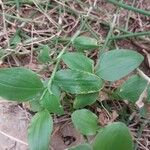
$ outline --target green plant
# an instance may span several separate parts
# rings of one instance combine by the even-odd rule
[[[98,125],[98,116],[89,110],[83,108],[96,102],[99,93],[105,86],[105,81],[113,82],[122,78],[132,72],[141,64],[144,59],[142,55],[132,50],[118,49],[102,53],[99,59],[94,67],[94,61],[84,55],[84,50],[90,50],[99,47],[95,39],[81,36],[71,40],[69,44],[71,43],[81,52],[65,52],[67,47],[67,46],[61,51],[56,60],[56,65],[48,82],[46,81],[41,81],[37,74],[27,69],[18,67],[14,68],[0,69],[0,96],[1,96],[9,100],[21,102],[30,101],[31,105],[37,105],[38,107],[37,112],[31,121],[28,132],[29,146],[31,150],[48,150],[50,138],[53,128],[53,121],[51,116],[52,112],[58,115],[63,115],[64,111],[61,102],[61,92],[71,93],[75,98],[73,105],[73,108],[77,109],[82,108],[73,112],[71,116],[72,121],[76,129],[82,134],[86,136],[93,135],[97,135],[92,144],[82,144],[69,150],[92,150],[133,150],[133,144],[131,135],[126,125],[120,122],[110,124],[103,128]],[[116,92],[122,99],[126,99],[134,103],[136,102],[147,85],[148,82],[143,78],[136,74],[123,84]],[[43,47],[39,57],[42,61],[46,62],[50,59],[47,57],[47,47]],[[57,70],[61,60],[67,65],[67,69]],[[150,95],[149,93],[146,99],[150,101]],[[146,90],[150,92],[150,88],[149,84]],[[46,55],[46,59],[43,59],[42,55]],[[46,49],[46,53],[42,54],[44,49]],[[136,87],[136,83],[140,85],[140,87]]]

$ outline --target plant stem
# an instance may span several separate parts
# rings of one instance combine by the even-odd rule
[[[52,83],[54,78],[59,65],[61,60],[62,56],[65,52],[68,47],[80,33],[83,28],[84,27],[89,15],[90,15],[91,12],[94,6],[95,8],[97,1],[98,0],[95,0],[93,6],[90,6],[89,11],[87,13],[87,15],[86,15],[84,20],[79,29],[73,36],[69,42],[62,50],[57,57],[56,61],[57,59],[57,61],[53,71],[50,80],[49,78],[48,86],[48,90],[51,94],[52,93],[51,89]]]
[[[150,35],[150,31],[146,31],[144,32],[140,32],[132,33],[132,32],[124,35],[120,35],[111,37],[109,38],[113,40],[120,39],[129,38],[139,36]]]
[[[125,30],[128,30],[129,21],[131,16],[131,9],[128,14],[126,23],[125,28]],[[134,6],[136,0],[133,0],[132,7]]]
[[[116,0],[107,0],[108,2],[116,5],[125,9],[126,9],[142,14],[148,16],[150,16],[150,11],[148,11],[136,8],[132,6],[130,6],[121,2],[117,2]]]
[[[5,13],[5,17],[6,17],[14,19],[25,22],[28,22],[41,24],[43,23],[41,21],[37,21],[30,19],[24,18],[17,16],[15,16]],[[2,15],[4,14],[0,12],[0,15]]]
[[[105,40],[105,42],[101,51],[102,54],[105,50],[106,51],[107,46],[110,39],[112,35],[112,34],[115,24],[117,17],[116,13],[114,16],[114,18],[112,24],[110,25],[110,29]]]
[[[70,44],[70,41],[63,49],[59,54],[57,58],[57,61],[54,69],[53,70],[52,75],[51,73],[51,77],[48,83],[48,89],[50,93],[52,93],[51,90],[52,82],[54,78],[56,72],[58,68],[59,64],[61,60],[62,55],[63,55],[67,48]]]
[[[117,8],[116,12],[114,16],[114,18],[112,22],[113,23],[110,23],[109,27],[109,31],[105,40],[105,42],[101,51],[101,53],[103,53],[107,47],[108,47],[110,43],[110,39],[113,33],[113,31],[115,27],[116,22],[118,14],[119,14],[120,8]],[[123,0],[120,1],[122,2]]]
[[[134,32],[132,32],[128,31],[119,27],[116,27],[115,25],[114,29],[116,29],[124,33],[130,34]],[[110,28],[110,25],[109,24],[105,22],[101,22],[100,24],[105,26],[109,28]],[[144,40],[148,42],[149,42],[149,40],[143,37],[140,37],[140,36],[136,38]],[[148,30],[148,32],[149,32],[149,31]]]

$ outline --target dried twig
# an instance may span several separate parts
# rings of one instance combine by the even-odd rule
[[[29,145],[25,142],[14,137],[9,135],[6,133],[0,130],[0,134],[1,134],[11,139],[12,140],[17,142],[28,146]]]
[[[138,69],[137,70],[139,75],[143,78],[148,81],[149,84],[150,82],[150,77],[147,76],[142,70]]]

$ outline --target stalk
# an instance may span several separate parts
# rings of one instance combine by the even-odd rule
[[[123,8],[129,10],[134,11],[134,12],[142,14],[146,16],[150,16],[150,11],[147,11],[142,9],[136,8],[132,6],[130,6],[121,2],[117,2],[116,0],[107,0],[108,2]]]
[[[131,33],[130,33],[122,35],[121,35],[110,37],[110,39],[115,40],[128,38],[140,36],[150,35],[150,31],[145,32],[147,31],[143,32]]]

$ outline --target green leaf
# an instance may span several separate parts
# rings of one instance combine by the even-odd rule
[[[37,112],[43,110],[43,108],[40,103],[40,99],[43,93],[43,90],[42,93],[40,93],[32,99],[29,101],[30,106],[30,110],[34,112]]]
[[[38,60],[42,63],[46,63],[50,61],[49,51],[49,47],[47,45],[43,45],[41,48],[40,52],[38,56]]]
[[[47,79],[43,81],[43,83],[46,89],[47,87],[48,89],[48,90],[52,92],[54,95],[59,96],[61,95],[61,90],[59,86],[53,82],[52,83],[50,87],[49,86],[48,84],[49,80],[50,79]]]
[[[65,112],[64,111],[60,103],[60,98],[57,96],[53,94],[50,94],[48,90],[47,90],[42,99],[41,104],[44,108],[46,108],[49,112],[54,113],[60,115],[61,115]]]
[[[127,75],[139,66],[143,60],[144,59],[142,55],[134,51],[121,49],[119,50],[114,50],[107,52],[103,53],[100,57],[100,59],[96,68],[96,74],[103,79],[109,81],[114,81],[118,80]]]
[[[93,93],[98,91],[102,88],[103,84],[103,81],[97,76],[93,74],[86,72],[81,72],[81,71],[65,69],[66,70],[61,70],[56,73],[54,80],[55,84],[57,84],[65,91],[74,94],[82,94]]]
[[[61,96],[61,90],[59,86],[53,83],[52,83],[51,87],[50,91],[51,90],[53,94],[57,96]]]
[[[99,149],[104,150],[133,150],[133,146],[132,137],[127,127],[124,123],[118,122],[114,123],[108,125],[102,129],[100,131],[96,137],[93,144],[93,150],[101,150]]]
[[[139,76],[137,75],[135,75],[131,77],[117,90],[118,95],[122,98],[128,100],[132,102],[136,102],[139,98],[141,94],[144,90],[147,85],[147,81]]]
[[[100,93],[91,93],[89,94],[81,94],[76,96],[73,106],[75,109],[84,108],[86,106],[93,104],[96,100],[99,94]]]
[[[41,105],[38,99],[34,99],[30,101],[29,100],[30,108],[33,112],[37,112],[41,110],[42,110],[43,107]]]
[[[66,63],[68,67],[73,70],[78,70],[87,72],[91,72],[92,74],[94,67],[94,62],[90,59],[83,55],[82,53],[72,52],[73,53],[68,53],[64,54],[62,58],[65,63],[65,65]]]
[[[148,110],[145,105],[143,107],[139,108],[139,114],[141,118],[145,118],[146,119],[147,118],[149,113]]]
[[[96,130],[97,131],[99,127],[98,126],[98,118],[95,114],[90,111],[86,109],[80,109],[82,110],[77,110],[73,112],[72,116],[71,116],[73,124],[78,131],[79,129],[79,132],[85,135],[92,135],[96,134]]]
[[[29,70],[24,68],[17,67],[15,68],[10,68],[0,69],[0,96],[5,98],[9,100],[26,101],[31,99],[37,95],[37,94],[43,90],[43,88],[44,88],[42,83],[38,76],[33,72]]]
[[[53,128],[53,122],[52,118],[47,110],[42,110],[44,111],[39,112],[32,118],[31,123],[28,130],[28,136],[29,146],[30,150],[49,150],[49,146],[50,136],[52,132]]]
[[[80,36],[76,38],[75,38],[73,42],[73,44],[76,49],[84,51],[82,50],[91,50],[97,48],[98,48],[98,43],[96,39],[90,37],[84,36]]]
[[[18,29],[15,34],[10,38],[10,45],[14,45],[15,46],[20,43],[21,43],[21,38],[19,34],[20,32]]]
[[[75,147],[70,148],[67,150],[92,150],[91,145],[87,144],[83,144],[79,145]]]

